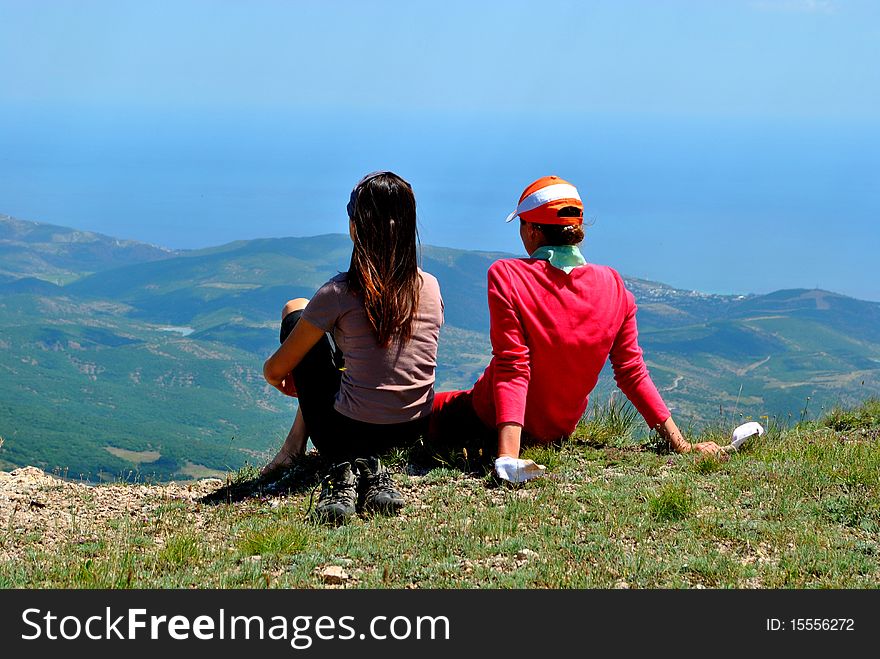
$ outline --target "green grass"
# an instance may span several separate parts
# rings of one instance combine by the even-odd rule
[[[170,536],[156,558],[161,565],[174,568],[179,566],[196,565],[206,555],[203,545],[195,535],[188,531],[181,534]]]
[[[856,408],[848,408],[836,407],[821,421],[821,425],[837,431],[870,430],[880,428],[880,399],[873,398]]]
[[[238,547],[241,553],[246,556],[276,557],[291,556],[302,552],[308,545],[311,530],[299,523],[286,523],[273,519],[269,525],[259,528],[249,528],[243,534],[238,543]]]
[[[664,485],[656,495],[650,496],[648,502],[650,511],[655,520],[662,521],[679,521],[689,517],[693,510],[693,501],[686,486],[682,484],[674,484],[670,485]]]
[[[626,444],[632,441],[634,431],[641,421],[637,411],[619,392],[614,392],[607,399],[605,403],[594,402],[574,434],[574,438],[597,446]]]
[[[18,530],[11,524],[0,533],[0,553],[15,551],[15,557],[0,562],[0,587],[170,588],[177,587],[260,588],[322,588],[321,568],[340,565],[348,575],[347,588],[611,588],[623,585],[633,588],[874,588],[880,581],[880,443],[856,431],[873,428],[872,403],[751,440],[727,461],[701,460],[695,456],[656,453],[605,429],[612,441],[604,446],[585,441],[586,427],[558,448],[531,449],[526,455],[548,465],[548,476],[518,488],[498,487],[479,470],[468,474],[444,465],[418,477],[399,473],[394,476],[409,502],[400,517],[356,518],[338,529],[313,524],[307,514],[309,490],[280,497],[216,505],[158,500],[142,515],[121,514],[108,522],[95,522],[88,509],[101,500],[102,485],[74,503],[83,507],[68,540],[48,549],[38,529]],[[845,412],[855,420],[842,432],[835,419]],[[604,422],[601,415],[592,418],[593,432]],[[619,430],[613,416],[604,419]]]

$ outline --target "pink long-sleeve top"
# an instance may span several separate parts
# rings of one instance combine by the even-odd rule
[[[650,427],[655,427],[671,416],[651,379],[637,340],[636,307],[633,295],[625,287],[622,277],[613,268],[587,263],[567,273],[542,259],[499,259],[488,270],[488,297],[493,358],[473,389],[473,408],[485,424],[492,427],[505,423],[518,423],[537,441],[551,441],[572,433],[587,407],[589,396],[606,361],[610,357],[617,385],[634,405]]]

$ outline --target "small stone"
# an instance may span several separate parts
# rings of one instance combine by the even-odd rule
[[[615,583],[614,588],[617,589],[629,589],[630,585],[625,581],[619,581]]]
[[[516,553],[516,560],[527,560],[538,557],[538,553],[528,548],[524,548]]]
[[[349,579],[349,575],[344,570],[341,566],[335,565],[331,565],[322,568],[318,568],[316,572],[326,584],[337,585],[344,584]]]

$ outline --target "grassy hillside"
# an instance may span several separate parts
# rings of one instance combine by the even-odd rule
[[[182,336],[193,328],[140,320],[127,305],[59,296],[7,295],[0,299],[0,436],[6,440],[0,451],[0,468],[31,464],[52,471],[93,480],[114,480],[122,476],[159,480],[204,475],[267,459],[281,443],[295,412],[295,402],[280,395],[261,378],[262,361],[277,345],[277,329],[272,321],[257,323],[247,320],[223,324]],[[439,358],[438,388],[465,387],[485,367],[489,354],[484,335],[446,326]]]
[[[294,408],[258,377],[262,362],[276,347],[279,308],[288,297],[310,296],[319,285],[349,264],[350,240],[344,235],[241,241],[203,250],[176,253],[58,227],[6,220],[0,242],[40,261],[41,267],[15,260],[5,263],[11,274],[0,275],[0,436],[8,440],[0,453],[0,466],[31,464],[109,480],[130,472],[141,478],[176,478],[241,466],[248,459],[265,459],[281,441]],[[655,282],[627,279],[639,303],[640,340],[655,381],[680,424],[695,431],[723,414],[795,421],[880,393],[880,305],[821,291],[789,290],[762,296],[715,295],[677,289]],[[423,246],[423,267],[439,278],[447,307],[438,358],[437,389],[468,388],[490,359],[485,272],[494,260],[506,255]],[[602,402],[615,390],[608,368],[593,397]],[[53,268],[64,268],[74,281],[61,287],[45,279]]]
[[[797,420],[802,414],[811,418],[837,405],[851,404],[880,392],[880,344],[871,338],[876,335],[874,320],[880,309],[880,304],[854,300],[822,291],[791,290],[735,301],[728,305],[723,316],[695,324],[655,329],[650,326],[642,329],[640,339],[658,386],[673,406],[687,417],[707,419],[706,402],[713,401],[716,409],[736,409],[743,414],[777,416]],[[830,301],[822,308],[816,308],[816,299]]]
[[[0,466],[32,464],[51,471],[98,480],[113,480],[132,471],[142,478],[167,478],[210,473],[240,466],[253,453],[265,451],[283,438],[285,420],[292,418],[293,406],[264,383],[254,355],[220,343],[192,340],[157,324],[150,324],[126,318],[124,305],[77,301],[62,297],[8,296],[0,299],[0,401],[1,436],[6,440],[0,453]]]
[[[548,466],[548,475],[517,489],[497,487],[480,464],[459,454],[443,456],[448,465],[409,470],[396,476],[409,503],[399,518],[359,518],[338,529],[313,524],[308,514],[309,493],[316,480],[316,459],[307,457],[290,474],[273,484],[250,481],[246,470],[225,481],[155,488],[129,484],[93,487],[0,474],[0,513],[7,522],[0,538],[0,587],[197,588],[489,588],[874,588],[880,577],[880,402],[875,400],[853,410],[838,410],[817,422],[779,428],[749,442],[726,462],[663,453],[633,438],[629,425],[604,414],[590,420],[561,448],[529,451],[528,455]],[[729,421],[723,429],[699,439],[720,439],[733,425]],[[403,472],[403,457],[394,464]]]
[[[114,299],[132,305],[134,315],[161,322],[207,326],[226,315],[260,321],[276,318],[283,303],[289,298],[312,295],[317,288],[337,273],[347,269],[351,253],[350,237],[339,234],[329,234],[323,236],[243,241],[214,249],[196,251],[159,263],[142,263],[85,278],[67,287],[70,294],[97,299]],[[456,301],[447,305],[446,319],[449,324],[465,329],[485,332],[488,327],[488,311],[486,305],[486,272],[493,261],[507,255],[487,252],[473,252],[428,246],[422,246],[422,267],[441,281],[445,299]]]
[[[138,262],[164,259],[177,253],[172,250],[134,241],[122,240],[100,234],[47,224],[21,220],[5,215],[0,216],[0,275],[12,278],[30,276],[63,285],[84,275]]]

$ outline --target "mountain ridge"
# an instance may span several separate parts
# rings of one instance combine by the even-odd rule
[[[75,251],[64,255],[70,279],[64,286],[47,281],[41,267],[58,268],[44,259],[46,232],[37,235],[35,259],[20,240],[16,274],[0,284],[0,435],[8,440],[0,453],[0,468],[36,464],[44,468],[67,467],[99,479],[111,479],[126,469],[164,479],[216,472],[268,454],[282,440],[292,411],[291,404],[263,381],[259,372],[263,359],[277,347],[277,323],[281,305],[290,297],[306,296],[349,263],[350,241],[345,234],[240,241],[202,250],[156,252],[128,250],[107,237],[89,241],[96,250],[124,250],[111,257],[90,255],[77,273]],[[625,277],[637,300],[640,341],[654,380],[679,422],[705,424],[734,414],[797,419],[802,409],[856,401],[880,391],[880,304],[815,289],[789,289],[765,295],[722,295],[675,288],[661,283]],[[494,260],[512,255],[496,252],[476,252],[424,245],[422,266],[439,278],[447,306],[438,355],[437,389],[444,390],[469,387],[491,358],[486,299],[486,271]],[[616,389],[607,369],[591,399],[601,402]]]
[[[214,246],[192,249],[177,249],[131,239],[118,238],[110,235],[30,220],[24,220],[0,213],[0,249],[8,249],[10,245],[25,243],[40,245],[55,243],[60,244],[102,244],[107,247],[124,251],[130,248],[138,248],[148,253],[151,249],[157,258],[143,258],[143,254],[128,254],[118,257],[128,262],[117,264],[114,259],[113,265],[102,269],[83,271],[83,276],[90,276],[109,269],[176,257],[197,258],[224,254],[241,250],[253,250],[265,245],[276,246],[307,241],[332,241],[347,246],[349,238],[345,233],[330,233],[305,236],[273,237],[237,240]],[[621,273],[629,288],[639,292],[639,300],[660,301],[671,294],[681,298],[693,297],[703,299],[742,299],[765,298],[769,300],[782,294],[794,293],[819,299],[827,296],[852,300],[880,307],[880,302],[874,302],[819,288],[779,289],[766,294],[743,293],[724,294],[679,288],[662,282],[629,276]],[[469,250],[433,245],[421,245],[434,260],[442,263],[441,254],[472,254],[494,258],[517,258],[521,256],[495,250]],[[0,282],[7,283],[27,276],[51,281],[27,270],[13,271],[2,270],[0,274]],[[47,232],[54,239],[47,241],[15,241],[12,236],[31,235],[46,237]]]
[[[8,215],[0,214],[0,254],[3,264],[0,268],[0,275],[13,276],[23,273],[61,285],[79,277],[85,272],[95,272],[136,261],[157,260],[178,254],[179,251],[134,240],[127,240],[88,231],[83,231],[57,225],[18,219]],[[8,269],[17,266],[18,270]]]

